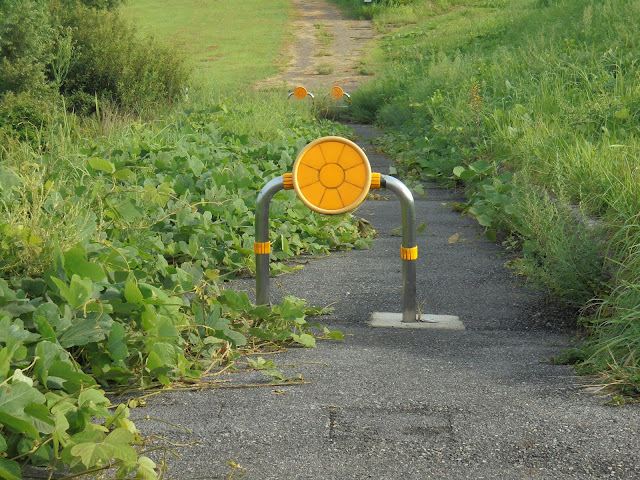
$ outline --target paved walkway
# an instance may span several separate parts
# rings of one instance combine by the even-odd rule
[[[309,299],[312,304],[325,305],[336,301],[334,314],[320,319],[326,326],[344,331],[346,342],[320,342],[316,349],[294,349],[273,358],[279,365],[296,364],[296,368],[282,368],[288,374],[302,374],[310,384],[301,386],[219,390],[160,395],[150,398],[147,408],[133,411],[133,418],[148,415],[188,427],[192,433],[158,422],[138,422],[144,433],[160,435],[178,443],[199,442],[176,450],[181,457],[168,456],[168,479],[226,479],[231,469],[225,463],[231,459],[243,466],[246,479],[561,479],[640,478],[640,411],[633,405],[616,408],[603,405],[603,398],[585,392],[570,367],[554,365],[547,360],[572,340],[571,330],[561,323],[561,313],[545,303],[540,295],[526,288],[504,268],[505,252],[482,236],[477,224],[441,204],[458,198],[451,191],[429,188],[426,198],[416,200],[418,222],[426,221],[427,231],[419,236],[418,297],[426,313],[458,315],[466,327],[465,331],[374,329],[365,324],[373,311],[400,311],[400,238],[393,233],[400,225],[400,206],[391,193],[381,192],[388,200],[366,201],[356,214],[368,219],[380,234],[370,250],[339,253],[307,265],[301,272],[277,278],[285,293]],[[365,138],[376,133],[368,127],[356,127],[360,145],[371,153]],[[383,171],[389,160],[369,153],[374,171]],[[271,290],[275,302],[282,293],[275,284]],[[265,381],[257,374],[243,381]],[[454,234],[461,235],[455,244],[447,241]],[[244,285],[251,291],[253,282]]]

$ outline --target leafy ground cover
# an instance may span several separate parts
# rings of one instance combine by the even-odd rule
[[[0,355],[0,414],[4,425],[1,470],[5,478],[20,478],[20,464],[67,466],[72,472],[117,466],[119,477],[135,471],[140,478],[155,478],[153,461],[133,448],[142,444],[124,406],[110,414],[103,388],[146,389],[179,381],[197,383],[243,351],[250,352],[259,344],[313,346],[317,335],[340,339],[340,332],[328,332],[306,322],[307,305],[291,297],[274,308],[252,305],[246,295],[225,289],[224,280],[253,273],[254,208],[258,190],[270,179],[289,170],[298,151],[312,139],[328,134],[347,134],[343,126],[314,119],[303,105],[272,99],[268,128],[251,135],[246,132],[247,122],[255,127],[260,116],[252,117],[252,103],[221,104],[177,114],[165,122],[135,123],[116,139],[96,141],[75,151],[68,140],[39,153],[26,147],[4,157],[0,170],[0,229],[3,235],[0,244],[0,321],[3,333]],[[271,215],[275,260],[302,254],[325,254],[331,249],[363,247],[368,243],[353,218],[313,215],[292,196],[283,192],[274,199]],[[105,420],[102,426],[89,422],[91,416]],[[275,273],[288,269],[275,263]]]
[[[254,207],[257,193],[268,180],[289,170],[298,151],[311,140],[327,134],[349,135],[345,127],[315,118],[311,106],[264,94],[257,98],[243,91],[250,80],[271,71],[255,67],[273,63],[283,26],[284,2],[269,2],[271,9],[254,9],[269,26],[254,22],[255,30],[238,28],[237,4],[233,20],[222,24],[236,35],[233,43],[265,47],[221,56],[217,86],[229,87],[231,76],[242,79],[221,97],[202,90],[197,101],[183,104],[187,70],[176,51],[156,40],[144,40],[116,9],[118,1],[78,0],[52,1],[13,0],[0,6],[2,58],[0,88],[0,336],[0,477],[12,480],[26,475],[24,466],[35,466],[73,478],[82,473],[151,479],[165,476],[163,465],[154,463],[147,453],[158,447],[147,446],[128,417],[131,405],[112,405],[112,393],[147,391],[154,388],[191,388],[216,387],[215,375],[245,368],[264,371],[268,382],[287,383],[304,381],[283,376],[271,361],[247,359],[241,368],[235,361],[239,356],[293,345],[313,347],[317,338],[341,339],[341,334],[307,322],[307,315],[320,313],[292,296],[273,308],[252,305],[247,296],[225,288],[227,279],[253,274]],[[366,247],[371,233],[351,215],[329,217],[312,214],[288,192],[280,192],[271,204],[274,274],[294,269],[282,261],[299,254],[323,255],[333,249]],[[238,33],[260,31],[270,42],[238,41]],[[252,64],[250,74],[235,70],[237,63]],[[230,2],[212,2],[229,15]],[[170,6],[154,12],[171,11],[177,25],[181,18]],[[154,68],[153,57],[159,61],[165,70]]]
[[[586,342],[567,356],[581,372],[601,375],[604,381],[632,393],[640,392],[638,342],[640,335],[638,240],[639,229],[637,176],[639,153],[637,51],[640,35],[637,23],[640,2],[586,1],[467,2],[464,6],[443,5],[437,17],[427,13],[430,2],[414,1],[381,10],[377,21],[407,25],[389,32],[381,42],[382,75],[353,95],[353,110],[360,120],[375,121],[391,129],[386,148],[400,161],[402,170],[426,181],[436,180],[450,186],[464,184],[469,200],[457,208],[476,218],[491,239],[500,239],[520,253],[514,266],[551,293],[582,310]]]

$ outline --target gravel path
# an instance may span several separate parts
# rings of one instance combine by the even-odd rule
[[[362,74],[361,58],[363,52],[375,37],[371,21],[344,19],[336,6],[325,0],[293,0],[295,19],[292,26],[294,40],[290,43],[288,53],[289,63],[283,72],[258,84],[258,88],[286,86],[290,89],[301,86],[319,95],[336,84],[349,92],[368,77]]]

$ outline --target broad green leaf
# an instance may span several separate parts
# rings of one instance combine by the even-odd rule
[[[488,215],[482,214],[477,217],[477,220],[480,225],[487,227],[491,227],[492,223],[491,219]]]
[[[155,366],[151,369],[159,367],[158,362],[160,362],[161,366],[169,367],[173,368],[177,367],[176,358],[176,352],[174,346],[168,343],[159,342],[154,344],[151,350],[149,357],[154,353],[157,355],[157,359],[154,358],[154,364]],[[149,361],[147,365],[149,368]]]
[[[125,334],[125,328],[120,322],[114,322],[111,326],[107,344],[107,349],[115,363],[120,363],[124,365],[129,353],[128,352],[127,344],[124,338]]]
[[[103,171],[107,173],[111,174],[115,172],[115,166],[108,160],[101,158],[97,157],[93,157],[88,159],[88,163],[94,170]]]
[[[144,298],[140,290],[134,281],[128,279],[125,283],[124,295],[127,302],[137,304],[142,304]]]
[[[291,337],[294,341],[303,345],[306,347],[314,347],[316,346],[316,342],[314,337],[313,336],[309,334],[304,333],[299,335],[295,334],[292,334]]]
[[[459,178],[463,179],[461,180],[466,180],[474,178],[477,174],[477,173],[472,170],[465,170],[460,173]]]
[[[67,328],[71,325],[71,321],[67,318],[61,317],[61,312],[57,305],[51,302],[41,304],[33,313],[34,317],[42,316],[53,329],[59,332]]]
[[[337,340],[344,341],[344,337],[342,332],[337,330],[333,330],[335,331],[331,331],[328,335],[330,339],[331,338]]]
[[[132,222],[144,215],[144,211],[140,207],[136,205],[132,199],[129,199],[124,201],[115,207],[114,208],[115,210],[125,222]]]
[[[16,382],[21,382],[25,383],[31,387],[33,387],[33,381],[30,377],[26,376],[23,374],[21,369],[17,368],[16,368],[13,375],[12,384]]]
[[[95,380],[90,376],[81,372],[76,372],[70,364],[62,361],[54,361],[48,372],[50,377],[58,377],[64,380],[64,387],[67,391],[72,393],[80,390],[83,386],[90,385],[95,385]]]
[[[41,384],[49,387],[54,389],[53,385],[49,385],[48,377],[51,365],[56,361],[63,361],[70,363],[68,354],[59,344],[44,340],[37,344],[36,349],[36,355],[38,358],[35,364],[34,370],[35,378],[37,378]]]
[[[165,366],[165,365],[161,357],[155,352],[150,352],[147,358],[146,365],[147,368],[151,371],[152,371]]]
[[[291,322],[294,322],[299,319],[304,319],[305,315],[303,311],[295,305],[286,300],[278,305],[278,311],[282,317],[284,319]]]
[[[157,320],[156,327],[156,333],[160,338],[170,340],[175,340],[179,337],[179,332],[170,319],[164,316],[160,316]]]
[[[109,333],[113,321],[108,315],[92,312],[85,318],[77,318],[75,322],[67,329],[59,335],[58,340],[61,346],[68,348],[74,346],[80,346],[102,341]]]
[[[457,166],[453,168],[453,173],[456,177],[460,177],[463,172],[467,170],[463,167],[461,166]]]
[[[70,450],[71,455],[79,458],[83,465],[88,469],[95,467],[99,467],[107,465],[116,455],[116,450],[112,444],[108,444],[103,442],[99,443],[91,442],[86,442],[73,446]]]
[[[214,330],[224,330],[229,327],[230,321],[226,318],[214,315],[211,315],[207,318],[206,325]]]
[[[23,382],[19,382],[9,385],[5,384],[0,386],[0,412],[5,412],[14,415],[20,416],[24,414],[24,407],[31,403],[44,403],[45,399],[44,395],[35,388]]]
[[[245,292],[238,292],[231,290],[222,290],[222,295],[228,305],[238,310],[247,311],[251,309],[251,304],[247,295]]]
[[[193,276],[189,273],[181,268],[177,268],[176,273],[180,287],[184,291],[191,291],[194,287],[194,283]]]
[[[11,357],[9,353],[9,349],[7,347],[3,347],[0,351],[0,381],[4,381],[6,378],[11,367]]]
[[[55,429],[55,422],[48,408],[43,404],[30,403],[32,404],[27,405],[24,410],[26,414],[30,416],[35,427],[38,431],[46,435],[51,434]]]
[[[46,340],[50,342],[56,342],[56,334],[51,326],[44,316],[40,315],[34,315],[34,318],[37,329],[41,336],[43,340]]]
[[[84,408],[89,408],[93,409],[97,406],[107,406],[111,403],[100,391],[94,388],[93,388],[82,391],[78,397],[78,406]]]
[[[233,345],[235,347],[239,346],[246,345],[247,341],[245,335],[241,333],[231,329],[223,329],[222,333]]]
[[[204,168],[204,164],[200,159],[193,155],[188,156],[188,163],[190,168],[196,177],[200,176]]]
[[[491,163],[486,160],[479,160],[470,164],[469,167],[476,172],[480,173],[484,173],[491,169],[492,167]]]
[[[138,469],[135,477],[144,480],[156,480],[157,476],[155,471],[156,465],[151,459],[145,456],[141,456],[138,460]]]
[[[78,309],[89,301],[93,295],[94,289],[93,282],[89,279],[83,279],[76,274],[73,274],[70,285],[68,286],[58,278],[52,277],[52,281],[55,283],[59,290],[60,294],[73,308]]]
[[[39,436],[38,431],[35,427],[32,422],[29,421],[15,415],[10,414],[0,410],[0,423],[7,429],[13,432],[18,433],[24,433],[28,435],[33,438],[38,438]]]
[[[133,171],[131,169],[127,168],[123,168],[116,171],[113,175],[114,178],[118,180],[122,180],[122,181],[126,180],[131,176],[133,175]]]
[[[74,273],[83,278],[88,278],[94,281],[99,282],[105,280],[105,273],[101,266],[87,260],[84,250],[78,247],[74,247],[67,252],[64,256],[64,268],[70,278]]]
[[[0,478],[7,480],[20,480],[22,479],[20,466],[17,462],[1,457],[0,458]]]

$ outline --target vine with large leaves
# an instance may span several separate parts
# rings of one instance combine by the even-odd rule
[[[149,456],[125,405],[112,406],[106,392],[125,387],[129,391],[203,381],[233,357],[262,345],[315,345],[316,336],[341,339],[341,332],[331,332],[307,321],[307,315],[315,312],[303,301],[288,296],[276,307],[253,306],[246,294],[225,288],[225,280],[253,273],[254,210],[257,193],[268,180],[289,170],[298,150],[316,136],[347,132],[335,124],[294,119],[279,141],[266,143],[221,129],[226,109],[216,108],[177,116],[166,126],[136,124],[118,145],[91,145],[71,159],[45,153],[36,157],[30,166],[6,161],[0,168],[0,348],[0,478],[19,479],[25,464],[50,468],[99,472],[114,467],[117,477],[155,478],[162,469]],[[294,196],[282,191],[273,201],[271,215],[275,261],[301,254],[325,254],[331,249],[363,247],[369,242],[352,216],[319,216],[308,211]],[[283,263],[275,262],[274,273],[290,269]],[[276,381],[288,380],[270,370]]]

